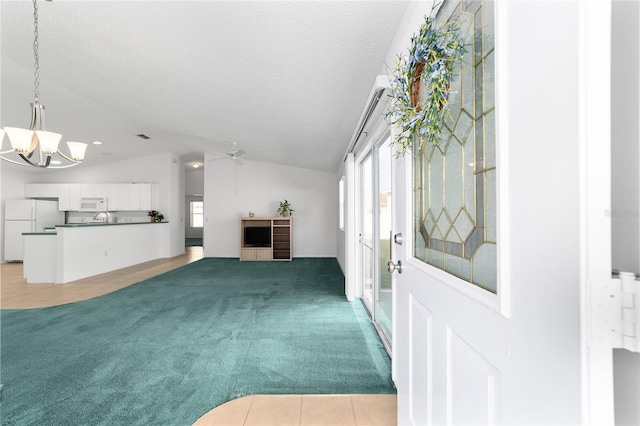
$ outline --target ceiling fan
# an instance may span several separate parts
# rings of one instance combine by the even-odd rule
[[[216,161],[226,159],[230,159],[240,163],[242,166],[242,157],[247,153],[243,150],[238,148],[236,142],[229,142],[232,146],[230,150],[226,152],[224,156],[219,158],[210,159],[209,161]]]
[[[228,159],[234,161],[235,165],[235,192],[237,196],[237,183],[238,165],[242,166],[243,162],[242,157],[247,153],[243,150],[239,149],[236,142],[229,142],[231,145],[231,149],[225,153],[223,157],[207,160],[210,161],[216,161]]]

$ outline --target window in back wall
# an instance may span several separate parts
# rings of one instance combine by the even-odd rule
[[[204,218],[204,210],[203,201],[190,201],[190,228],[203,228]]]

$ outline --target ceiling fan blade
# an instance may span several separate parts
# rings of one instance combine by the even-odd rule
[[[233,154],[237,157],[240,157],[244,155],[245,154],[247,153],[244,150],[240,149],[238,150]]]

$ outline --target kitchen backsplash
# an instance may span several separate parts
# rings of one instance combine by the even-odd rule
[[[150,220],[146,212],[140,211],[119,211],[117,212],[109,212],[109,222],[118,223],[125,223],[146,222]],[[100,215],[98,219],[95,219],[97,213],[91,212],[82,212],[70,211],[66,213],[66,224],[82,223],[103,222],[104,220],[104,215]]]

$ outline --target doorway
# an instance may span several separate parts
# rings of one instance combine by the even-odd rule
[[[204,154],[199,153],[191,155],[186,163],[185,182],[184,224],[185,230],[185,247],[203,247],[204,204]]]
[[[185,246],[203,246],[203,236],[204,214],[204,204],[202,195],[186,195],[186,217],[188,218],[185,229]]]

